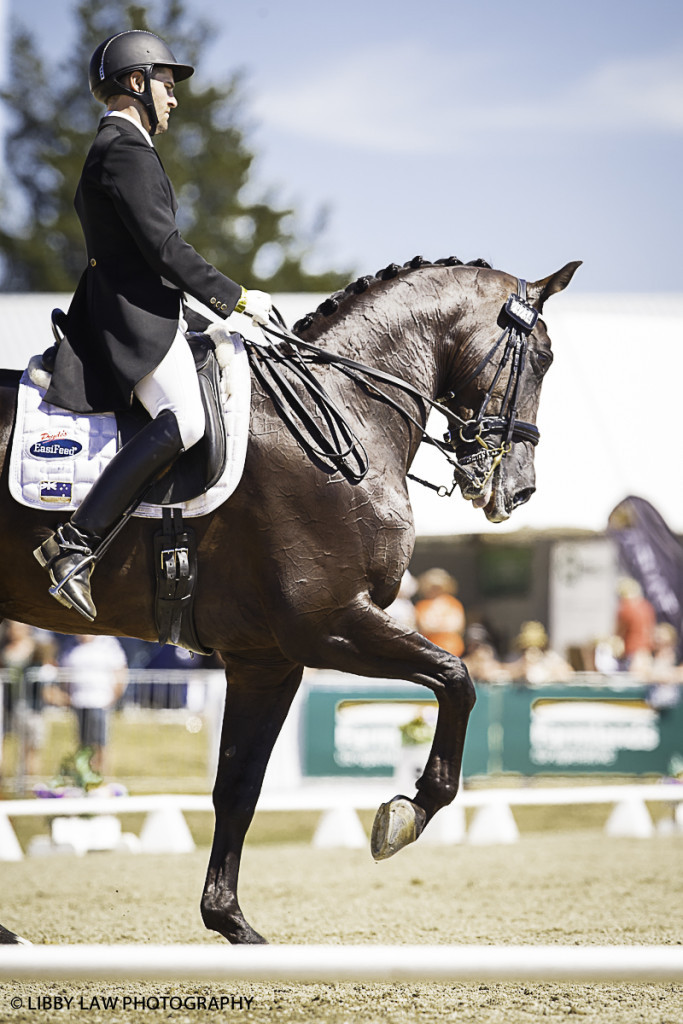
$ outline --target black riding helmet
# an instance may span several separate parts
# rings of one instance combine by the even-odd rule
[[[141,30],[128,30],[110,37],[100,44],[92,55],[89,67],[89,82],[91,93],[101,102],[106,102],[109,97],[116,94],[124,94],[140,100],[144,105],[150,120],[150,134],[154,136],[158,123],[151,91],[150,80],[154,67],[161,66],[172,68],[176,83],[188,78],[195,72],[192,66],[179,63],[166,43],[153,33]],[[138,94],[122,83],[123,75],[135,70],[143,71],[145,83],[144,91]]]

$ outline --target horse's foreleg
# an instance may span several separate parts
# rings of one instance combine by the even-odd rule
[[[250,663],[242,665],[226,656],[228,685],[216,780],[213,797],[216,818],[213,844],[201,904],[202,918],[207,928],[217,931],[232,943],[262,943],[267,941],[247,923],[238,903],[237,892],[239,866],[244,839],[253,817],[270,755],[302,677],[302,667],[289,664],[275,667]]]
[[[373,854],[376,859],[383,859],[414,840],[438,810],[452,801],[458,789],[467,723],[476,698],[473,685],[463,662],[430,642],[418,633],[402,627],[365,597],[337,614],[316,649],[314,665],[368,676],[403,679],[422,684],[434,692],[438,703],[438,718],[431,750],[423,774],[416,782],[417,792],[411,799],[397,798],[380,808],[373,831]]]

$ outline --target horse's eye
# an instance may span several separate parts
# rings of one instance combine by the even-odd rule
[[[552,353],[546,350],[540,350],[534,352],[532,355],[532,360],[539,373],[545,374],[549,368],[553,360]]]

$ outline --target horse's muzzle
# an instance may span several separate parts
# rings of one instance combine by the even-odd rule
[[[498,468],[493,478],[493,484],[488,501],[484,507],[484,512],[488,520],[493,523],[499,523],[508,520],[515,509],[529,501],[536,489],[533,480],[533,469],[518,474],[514,472],[506,472],[507,467],[504,465]]]
[[[536,489],[533,485],[525,488],[522,488],[515,492],[511,507],[511,511],[530,500]]]

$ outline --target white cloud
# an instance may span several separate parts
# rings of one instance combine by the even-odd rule
[[[394,152],[439,148],[439,118],[445,114],[451,122],[453,114],[451,99],[454,93],[478,72],[479,65],[472,56],[446,62],[441,55],[433,55],[418,41],[359,49],[317,69],[308,65],[302,78],[292,77],[289,85],[280,85],[254,98],[252,107],[264,125],[284,130],[291,134],[325,140],[366,149]]]
[[[492,54],[452,53],[447,56],[417,40],[358,50],[318,68],[308,65],[303,76],[255,97],[255,111],[265,127],[284,131],[291,136],[312,138],[346,147],[389,153],[445,154],[470,151],[493,138],[522,131],[579,135],[655,133],[679,133],[683,127],[683,53],[679,50],[657,55],[614,59],[588,71],[570,82],[548,89],[548,77],[540,74],[538,87],[530,92],[527,74],[518,79],[509,61]]]
[[[599,130],[680,132],[683,128],[683,53],[679,50],[666,54],[613,61],[603,66],[578,86],[574,95],[575,107],[585,112],[589,127]]]

